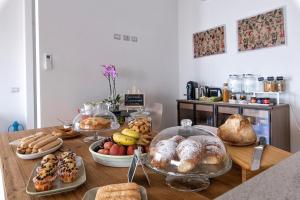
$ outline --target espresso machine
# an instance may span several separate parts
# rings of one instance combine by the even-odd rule
[[[199,97],[198,90],[198,83],[194,81],[189,81],[186,86],[187,90],[187,100],[195,100],[199,98],[198,95]]]

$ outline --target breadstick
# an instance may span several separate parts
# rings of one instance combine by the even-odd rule
[[[27,148],[29,144],[42,137],[43,137],[44,133],[40,132],[39,133],[38,135],[34,135],[34,136],[27,140],[25,141],[27,142],[22,143],[20,146],[23,148]]]
[[[37,153],[39,151],[37,149],[33,149],[32,152],[33,153]]]
[[[32,149],[30,148],[26,148],[25,153],[26,154],[31,154],[32,153]]]
[[[47,135],[45,135],[45,136],[38,139],[32,142],[28,145],[30,148],[33,148],[34,146],[35,145],[42,141],[51,137],[53,135],[49,134]]]
[[[101,192],[99,195],[100,199],[106,199],[119,198],[117,199],[122,198],[129,197],[133,199],[138,199],[140,200],[141,198],[140,192],[136,190],[125,190],[127,191],[123,191],[107,192]]]
[[[38,152],[41,152],[46,151],[54,147],[55,147],[60,144],[61,141],[59,139],[55,139],[57,140],[53,141],[46,145],[38,149]]]
[[[48,144],[49,143],[53,142],[54,141],[59,137],[56,136],[52,136],[46,139],[44,139],[38,143],[33,146],[33,148],[38,149]]]
[[[140,188],[140,186],[135,183],[123,183],[119,184],[114,184],[101,187],[98,189],[102,192],[112,192],[116,191],[133,190],[139,190]]]

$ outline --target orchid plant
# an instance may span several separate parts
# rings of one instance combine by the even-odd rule
[[[103,75],[108,79],[109,85],[110,94],[109,98],[104,100],[104,102],[111,103],[112,109],[117,111],[120,103],[121,98],[120,94],[117,94],[116,89],[116,79],[118,75],[117,70],[116,72],[116,68],[114,65],[110,65],[111,64],[107,65],[103,65]]]

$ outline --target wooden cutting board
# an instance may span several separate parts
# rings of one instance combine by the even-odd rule
[[[242,181],[245,181],[274,165],[285,159],[291,155],[293,155],[291,153],[280,149],[273,146],[269,145],[266,146],[262,156],[261,164],[261,168],[255,172],[251,171],[252,157],[253,157],[254,149],[255,145],[248,146],[242,147],[238,147],[234,146],[226,145],[228,151],[234,163],[240,166],[242,170]]]
[[[252,156],[253,158],[254,149],[255,145],[243,147],[238,147],[226,145],[227,149],[231,156],[233,161],[244,169],[249,170],[251,170]],[[267,145],[263,153],[261,163],[261,168],[268,168],[276,164],[282,160],[288,157],[293,154],[280,149],[273,146]]]

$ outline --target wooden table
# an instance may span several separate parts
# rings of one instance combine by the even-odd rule
[[[0,158],[2,159],[4,180],[6,195],[8,200],[16,200],[41,199],[60,200],[64,199],[73,200],[81,200],[85,193],[87,191],[92,188],[109,184],[127,182],[127,168],[114,168],[102,166],[94,161],[88,149],[89,145],[83,142],[83,136],[74,139],[66,140],[64,142],[63,149],[69,148],[75,151],[77,155],[82,156],[85,164],[87,178],[86,183],[81,186],[74,191],[58,195],[39,198],[33,198],[26,194],[26,186],[34,165],[41,160],[23,160],[18,158],[15,153],[16,148],[10,145],[9,142],[37,132],[37,130],[30,130],[22,132],[9,134],[0,134]],[[240,169],[235,168],[233,167],[231,171],[220,177],[211,180],[211,186],[205,191],[197,193],[187,193],[174,190],[165,185],[164,176],[156,174],[149,170],[149,175],[152,186],[148,187],[145,179],[138,175],[137,182],[147,188],[149,200],[200,200],[213,199],[230,190],[241,183],[240,175]],[[51,131],[53,128],[39,129],[45,131]],[[139,175],[141,175],[141,171],[137,170]]]

